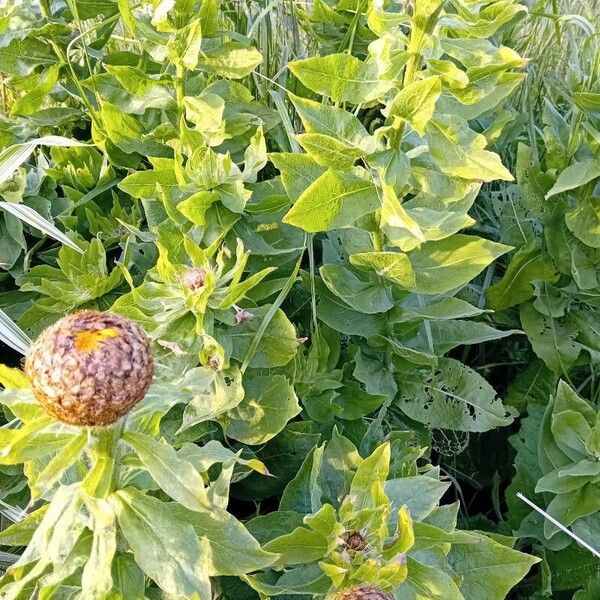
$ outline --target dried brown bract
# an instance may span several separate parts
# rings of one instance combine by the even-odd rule
[[[335,600],[394,600],[392,595],[374,587],[368,586],[358,586],[346,590],[342,592],[335,597]]]
[[[83,426],[108,425],[127,413],[138,402],[143,398],[150,384],[154,369],[149,340],[144,331],[129,319],[108,312],[86,311],[66,316],[45,330],[32,345],[26,357],[25,370],[31,382],[34,395],[47,412],[66,423]]]

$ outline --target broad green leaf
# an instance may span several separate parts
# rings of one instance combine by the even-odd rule
[[[189,509],[195,511],[210,510],[210,505],[207,498],[203,479],[189,462],[180,458],[170,445],[156,441],[150,437],[140,433],[128,432],[122,437],[135,451],[147,470],[163,491]]]
[[[297,527],[287,535],[283,535],[268,542],[264,547],[266,551],[281,555],[277,564],[281,567],[285,566],[309,563],[323,558],[330,551],[334,537],[339,527],[336,521],[337,516],[333,507],[327,504],[310,518],[310,527],[305,526]],[[318,528],[313,525],[318,521]]]
[[[332,169],[342,171],[351,170],[357,159],[362,157],[366,154],[363,150],[347,145],[333,137],[317,133],[308,133],[295,136],[297,140],[304,150],[319,164]]]
[[[458,234],[439,241],[429,242],[410,253],[410,258],[416,281],[416,291],[427,294],[437,294],[447,292],[466,284],[476,276],[487,266],[503,254],[509,251],[510,247],[477,237]]]
[[[403,322],[420,319],[435,320],[463,319],[478,316],[488,311],[478,308],[461,299],[454,297],[448,297],[438,301],[421,306],[402,306],[400,315],[394,314],[394,322]]]
[[[56,422],[50,417],[44,414],[17,429],[0,428],[0,464],[6,465],[23,463],[46,456],[60,449],[74,437],[72,433],[58,433],[52,425]]]
[[[450,320],[446,321],[435,321],[430,324],[431,334],[436,354],[442,355],[459,346],[464,345],[478,344],[497,339],[501,339],[516,334],[523,334],[518,330],[499,330],[484,323],[478,322],[459,320]]]
[[[416,283],[416,275],[411,265],[409,258],[406,254],[399,252],[368,252],[364,253],[354,254],[350,256],[350,263],[360,269],[368,271],[374,271],[377,276],[382,277],[398,285],[403,289],[410,290],[415,289]]]
[[[572,208],[567,209],[565,216],[565,222],[570,231],[580,240],[585,244],[593,248],[600,248],[600,197],[587,197],[580,199],[576,205]],[[599,168],[599,177],[600,175],[600,166]]]
[[[280,171],[283,184],[288,195],[291,201],[296,202],[311,185],[328,170],[320,165],[311,157],[307,155],[298,153],[279,153],[270,155],[272,161],[276,168]]]
[[[240,404],[221,419],[226,435],[247,444],[259,444],[264,443],[282,431],[288,422],[300,413],[300,407],[295,393],[287,378],[282,375],[274,375],[269,377],[260,377],[244,380],[244,386],[245,394],[244,399]]]
[[[282,310],[278,309],[261,339],[249,366],[256,368],[270,368],[278,366],[284,366],[289,363],[296,354],[299,344],[294,327]],[[268,312],[269,306],[265,306],[252,310],[254,318],[238,325],[228,333],[233,344],[232,356],[238,360],[243,361],[262,320]]]
[[[412,250],[426,240],[424,233],[418,223],[407,211],[405,207],[399,200],[392,186],[386,185],[383,191],[383,200],[380,215],[380,225],[382,230],[392,245],[399,247],[402,251],[406,252]]]
[[[376,210],[380,204],[378,193],[373,184],[352,174],[328,170],[306,189],[298,199],[290,211],[284,216],[283,221],[311,233],[352,226],[359,218]]]
[[[184,430],[202,422],[215,419],[222,414],[232,409],[240,403],[244,396],[241,373],[236,368],[217,372],[207,367],[197,367],[187,371],[181,379],[175,382],[175,389],[167,387],[166,389],[152,385],[146,397],[150,396],[160,402],[165,395],[178,394],[185,398],[186,404],[181,429]]]
[[[493,388],[475,371],[454,359],[441,358],[437,367],[427,370],[420,370],[403,373],[397,400],[399,406],[410,418],[435,428],[477,432],[485,431],[510,424],[512,420],[511,414],[504,406]]]
[[[600,160],[594,158],[579,162],[575,162],[560,173],[555,184],[546,195],[547,199],[562,193],[582,186],[600,177]]]
[[[7,367],[6,365],[0,364],[0,385],[6,389],[26,389],[31,387],[31,384],[28,378],[21,369]]]
[[[117,492],[110,497],[110,501],[114,508],[124,538],[133,552],[136,561],[148,577],[152,578],[161,589],[171,595],[198,600],[211,600],[212,595],[209,577],[208,544],[200,540],[192,525],[175,518],[168,505],[133,488],[128,488]]]
[[[334,138],[344,145],[355,148],[363,146],[369,137],[369,133],[359,119],[353,114],[343,109],[293,95],[289,95],[307,133],[320,134]]]
[[[93,519],[93,537],[91,550],[89,558],[84,567],[81,579],[82,594],[91,597],[104,597],[113,590],[112,564],[116,554],[117,546],[117,536],[116,517],[109,503],[105,501],[95,502],[87,502]]]
[[[534,293],[533,282],[541,280],[554,283],[558,280],[559,276],[549,256],[543,252],[535,240],[531,240],[514,254],[501,281],[488,288],[486,294],[491,307],[495,310],[502,310],[531,299]]]
[[[465,600],[453,578],[440,569],[423,564],[408,555],[407,560],[408,570],[407,579],[398,589],[394,591],[394,599],[399,600]]]
[[[460,590],[465,598],[488,598],[492,600],[501,600],[506,597],[510,589],[525,577],[533,565],[539,562],[538,558],[519,552],[497,542],[486,536],[476,533],[464,533],[472,540],[468,543],[453,543],[448,559],[449,563],[456,574],[461,577]]]
[[[443,117],[439,116],[429,122],[425,135],[429,145],[429,150],[443,172],[452,176],[466,179],[482,181],[504,180],[512,181],[513,177],[507,169],[503,166],[500,158],[497,154],[484,150],[487,144],[485,137],[471,130],[466,121],[456,117]]]
[[[200,539],[205,543],[206,551],[203,557],[210,576],[236,576],[266,568],[274,563],[277,558],[275,554],[262,550],[258,543],[242,523],[225,510],[215,508],[209,513],[191,512],[173,502],[167,505],[172,521],[191,525]]]
[[[246,46],[238,42],[231,41],[220,44],[213,49],[202,54],[197,66],[198,69],[224,77],[232,79],[240,79],[250,74],[264,60],[261,54],[256,48]]]
[[[135,171],[123,179],[119,184],[119,188],[134,198],[139,199],[153,199],[157,197],[158,190],[158,186],[165,189],[176,188],[179,186],[174,169],[157,169],[146,171]]]
[[[520,311],[521,324],[531,343],[534,351],[544,362],[548,368],[559,374],[567,374],[569,370],[580,354],[581,348],[575,340],[577,333],[569,324],[557,319],[542,314],[536,310],[532,303],[521,304]]]
[[[187,218],[196,225],[202,226],[206,226],[206,214],[209,208],[214,204],[219,201],[221,197],[219,193],[214,191],[201,191],[193,194],[189,197],[178,204],[177,209]]]
[[[197,66],[201,49],[202,37],[202,32],[201,21],[199,18],[193,20],[177,31],[167,44],[167,54],[173,63],[181,65],[190,70],[194,70]]]
[[[355,310],[369,314],[383,313],[391,309],[394,305],[389,289],[379,284],[361,278],[355,273],[341,265],[333,264],[325,264],[320,269],[320,274],[324,282],[332,293],[343,300]]]
[[[43,41],[39,39],[31,37],[26,37],[23,39],[14,39],[7,45],[4,44],[0,49],[0,70],[10,75],[28,75],[32,70],[41,65],[48,66],[52,65],[58,61],[57,57],[49,45]]]
[[[369,456],[363,460],[356,471],[350,487],[349,496],[346,500],[348,501],[353,511],[358,511],[369,508],[376,508],[380,500],[380,489],[373,484],[379,484],[382,490],[388,476],[390,467],[391,449],[389,443],[385,443],[380,446]]]
[[[393,505],[396,513],[402,506],[406,506],[409,510],[411,516],[414,521],[420,521],[426,518],[432,512],[448,489],[450,484],[433,477],[422,475],[417,476],[398,478],[387,481],[385,485],[385,492],[389,498]]]
[[[393,82],[379,79],[376,63],[366,63],[349,54],[343,53],[319,57],[313,57],[293,62],[288,65],[292,73],[307,87],[313,91],[329,97],[335,102],[348,102],[354,105],[372,101],[378,99],[391,89]]]
[[[87,442],[87,433],[83,433],[74,437],[64,445],[42,470],[37,476],[33,477],[30,484],[31,492],[33,497],[41,497],[59,481],[65,471],[71,467],[80,457]]]
[[[50,66],[42,75],[37,85],[21,97],[16,100],[12,106],[11,111],[11,115],[26,116],[34,114],[41,106],[44,100],[53,89],[58,81],[61,65],[56,64]]]
[[[441,81],[439,77],[433,76],[415,82],[405,87],[394,97],[389,106],[388,111],[388,119],[394,121],[399,120],[408,122],[413,129],[421,135],[425,135],[425,127],[432,118],[437,100],[441,93]]]

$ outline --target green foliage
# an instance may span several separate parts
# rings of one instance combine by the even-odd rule
[[[1,554],[0,597],[101,600],[179,598],[204,600],[327,599],[353,584],[373,584],[401,600],[597,597],[597,560],[515,496],[519,491],[593,546],[598,547],[600,431],[598,374],[600,211],[598,44],[593,9],[540,0],[389,0],[237,1],[20,0],[0,9],[0,342],[13,348],[2,361],[14,366],[41,329],[74,310],[112,310],[139,323],[151,339],[157,374],[145,398],[115,426],[78,430],[43,413],[22,372],[0,364],[0,544],[11,551]],[[568,77],[558,55],[569,50]]]

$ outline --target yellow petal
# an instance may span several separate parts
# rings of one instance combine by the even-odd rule
[[[107,328],[99,330],[86,330],[75,333],[75,347],[79,352],[86,353],[97,351],[100,343],[108,339],[114,338],[119,336],[119,331],[113,328]]]

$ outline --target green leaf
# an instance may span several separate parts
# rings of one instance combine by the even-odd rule
[[[350,260],[351,264],[362,270],[374,271],[377,276],[382,277],[396,284],[400,287],[407,290],[413,290],[416,286],[416,275],[413,270],[408,255],[400,252],[364,252],[350,255]]]
[[[388,119],[408,122],[413,129],[421,135],[425,135],[425,127],[431,119],[433,115],[436,103],[441,93],[441,81],[439,77],[433,76],[415,82],[405,87],[394,97],[389,106],[388,111]]]
[[[428,242],[409,254],[416,280],[415,290],[427,294],[436,294],[445,293],[466,284],[476,276],[487,266],[503,254],[509,251],[510,247],[477,237],[458,234],[439,241]]]
[[[357,116],[346,110],[290,94],[290,98],[307,133],[320,134],[334,138],[344,145],[352,148],[363,147],[370,135]]]
[[[411,516],[414,521],[421,521],[430,515],[450,486],[450,484],[433,477],[422,475],[417,476],[398,478],[387,481],[385,485],[385,492],[393,504],[396,512],[404,505],[408,508]]]
[[[281,432],[289,421],[299,414],[301,410],[295,393],[287,378],[282,375],[275,375],[268,377],[246,378],[244,382],[245,397],[243,401],[234,409],[221,419],[226,435],[247,444],[262,444],[274,437]]]
[[[137,563],[147,575],[167,594],[197,600],[211,600],[212,596],[208,564],[207,543],[200,540],[192,525],[174,518],[170,506],[131,487],[117,492],[110,497],[123,535],[133,552]]]
[[[385,287],[373,282],[361,279],[355,273],[341,265],[333,264],[327,264],[320,267],[320,274],[324,282],[332,293],[343,300],[355,310],[369,314],[383,313],[391,309],[394,305],[390,291]]]
[[[487,431],[496,427],[505,426],[511,423],[513,419],[496,394],[495,390],[475,371],[453,359],[443,357],[436,368],[403,373],[397,402],[401,409],[411,418],[435,428],[450,429],[461,431]]]
[[[437,321],[430,323],[431,334],[436,354],[442,355],[459,346],[464,345],[478,344],[497,339],[501,339],[513,335],[523,333],[518,330],[506,330],[502,331],[492,327],[484,323],[460,320],[453,320],[451,321]]]
[[[329,97],[335,102],[348,102],[354,105],[372,101],[378,99],[391,89],[393,82],[378,79],[376,63],[366,63],[349,54],[343,53],[319,57],[313,57],[293,62],[288,65],[291,72],[307,87],[313,91]]]
[[[262,64],[263,58],[260,52],[253,47],[249,47],[244,45],[239,42],[226,42],[216,46],[215,48],[204,53],[198,63],[197,68],[203,71],[232,79],[240,79],[252,73],[258,65]]]
[[[588,246],[595,248],[600,248],[600,198],[592,197],[580,198],[578,203],[572,208],[567,209],[565,216],[565,221],[570,231],[580,240]]]
[[[266,543],[264,547],[266,551],[275,553],[280,555],[277,565],[281,567],[300,564],[305,564],[322,559],[330,550],[332,543],[330,539],[337,531],[337,516],[334,508],[330,505],[325,505],[309,518],[305,517],[308,522],[309,527],[304,526],[295,528],[291,533],[276,538]]]
[[[275,313],[261,339],[249,366],[255,368],[268,368],[287,365],[296,354],[299,344],[294,327],[282,310],[278,309]],[[252,310],[253,318],[238,325],[228,333],[233,344],[232,355],[236,360],[243,361],[261,324],[261,320],[264,319],[269,309],[269,305]]]
[[[181,65],[190,70],[194,70],[197,66],[201,49],[202,37],[201,19],[194,19],[176,32],[174,36],[169,41],[166,47],[168,56],[173,63]]]
[[[167,506],[172,515],[170,519],[183,524],[190,524],[194,529],[197,535],[206,545],[207,550],[203,558],[206,563],[209,576],[236,576],[266,568],[272,565],[277,558],[275,554],[262,550],[256,539],[252,536],[243,524],[225,510],[215,508],[209,513],[192,512],[172,503]]]
[[[543,252],[535,240],[531,240],[514,254],[501,281],[488,288],[486,295],[491,307],[495,310],[502,310],[529,300],[534,294],[533,282],[541,280],[556,283],[559,278],[559,274],[549,256]]]
[[[498,179],[512,181],[513,177],[510,173],[502,164],[499,156],[495,153],[484,150],[487,144],[485,137],[471,130],[466,121],[456,117],[443,117],[439,116],[429,122],[425,135],[429,145],[430,152],[443,172],[454,177],[480,181],[493,181]]]
[[[376,210],[381,204],[375,187],[372,183],[348,173],[338,172],[330,169],[313,182],[301,195],[292,208],[283,218],[283,222],[300,228],[311,233],[352,226],[359,218]]]
[[[461,579],[460,590],[465,598],[484,598],[492,600],[503,600],[507,595],[510,589],[525,577],[533,565],[539,562],[538,558],[516,551],[511,548],[499,543],[484,535],[464,532],[470,539],[470,543],[454,542],[448,556],[448,560],[453,570]]]
[[[67,443],[59,451],[30,483],[32,498],[41,497],[59,481],[64,472],[74,464],[79,459],[88,440],[87,433],[83,433],[74,437]]]
[[[176,394],[183,397],[186,403],[181,430],[185,430],[204,421],[215,419],[224,413],[234,408],[242,401],[244,395],[241,373],[236,369],[232,369],[216,372],[212,369],[203,367],[197,367],[187,371],[181,379],[175,382],[175,388],[168,387],[164,389],[158,386],[152,386],[146,396],[150,400],[155,398],[160,402],[165,396]]]
[[[41,65],[48,66],[52,65],[57,62],[56,56],[49,45],[43,41],[39,39],[31,37],[26,37],[23,39],[14,39],[7,45],[3,45],[0,49],[0,71],[12,75],[27,75],[35,68]]]
[[[172,447],[165,443],[161,443],[146,435],[140,433],[128,432],[122,437],[135,451],[147,470],[163,491],[189,509],[193,511],[203,511],[211,509],[206,493],[203,479],[192,465],[187,461],[180,458]]]
[[[366,154],[363,150],[347,145],[332,137],[326,135],[315,133],[308,133],[295,136],[298,142],[315,161],[324,166],[338,171],[351,170],[357,159],[362,157]]]
[[[159,185],[164,189],[176,188],[179,186],[174,169],[156,169],[147,171],[136,171],[126,177],[119,183],[118,187],[126,193],[137,199],[153,199],[157,197],[157,190]]]
[[[600,160],[593,158],[580,162],[575,162],[560,173],[555,184],[546,195],[547,199],[567,191],[578,188],[600,177]]]
[[[286,191],[291,201],[297,201],[312,184],[327,171],[326,167],[320,165],[309,155],[297,153],[278,153],[270,156],[273,163],[280,172],[282,181]]]
[[[521,304],[520,313],[521,324],[531,343],[534,351],[544,362],[548,368],[559,374],[566,374],[577,359],[581,350],[575,339],[578,332],[559,320],[542,314],[536,310],[532,303]]]

